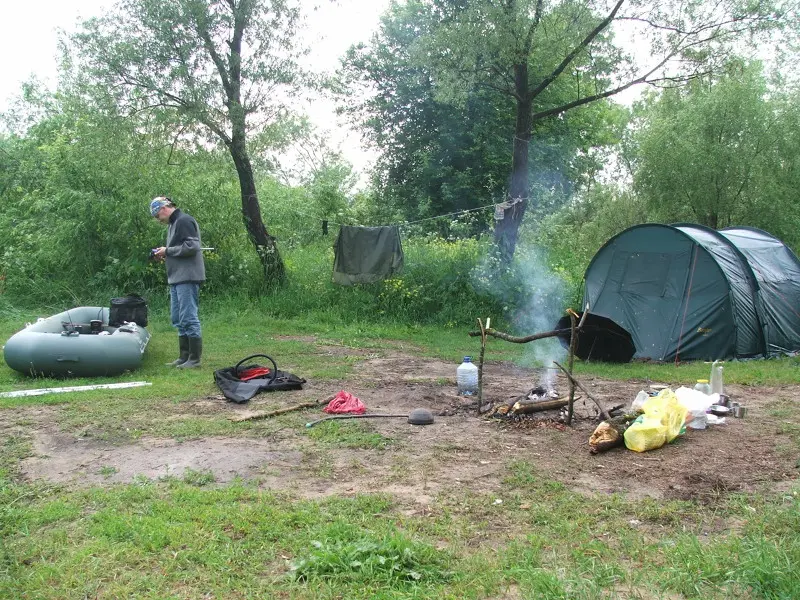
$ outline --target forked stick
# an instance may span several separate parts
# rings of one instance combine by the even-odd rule
[[[562,365],[555,361],[552,362],[563,371],[567,378],[586,394],[597,406],[604,420],[609,420],[611,417],[601,403],[577,380],[573,378],[573,377]]]

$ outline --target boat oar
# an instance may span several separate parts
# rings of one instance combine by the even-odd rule
[[[409,415],[401,414],[350,414],[330,416],[306,423],[306,428],[310,428],[317,424],[325,421],[345,419],[374,418],[407,418],[408,423],[414,425],[426,425],[431,424],[435,421],[433,415],[429,410],[422,408],[413,409]]]

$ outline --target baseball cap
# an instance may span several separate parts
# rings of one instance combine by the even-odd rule
[[[161,196],[153,199],[150,204],[150,210],[151,216],[156,217],[158,213],[163,207],[172,205],[172,201],[167,197]]]

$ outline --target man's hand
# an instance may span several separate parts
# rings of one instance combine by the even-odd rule
[[[154,260],[162,261],[165,259],[166,251],[166,247],[159,247],[152,250],[152,256]]]

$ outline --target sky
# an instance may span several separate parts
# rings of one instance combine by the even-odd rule
[[[26,2],[4,2],[0,22],[0,86],[0,110],[6,108],[13,97],[19,93],[21,84],[33,75],[54,89],[57,75],[57,30],[75,31],[76,21],[104,14],[106,8],[115,3],[111,0],[30,0]],[[308,14],[308,39],[312,41],[312,60],[316,69],[335,70],[339,58],[354,43],[368,40],[378,24],[380,15],[389,4],[389,0],[301,0]],[[319,98],[306,108],[311,120],[321,128],[328,131],[333,146],[338,146],[357,171],[363,171],[371,162],[370,153],[362,148],[358,134],[336,119],[331,102]]]

